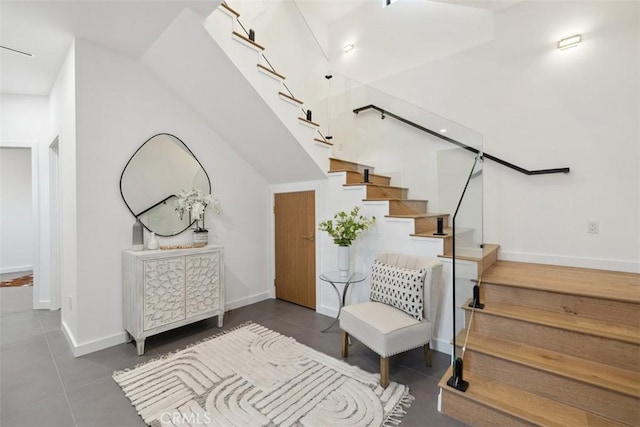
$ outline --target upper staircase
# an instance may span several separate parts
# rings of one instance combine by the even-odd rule
[[[451,416],[472,425],[547,425],[551,426],[640,425],[640,275],[636,274],[567,267],[498,261],[484,273],[480,286],[480,299],[484,309],[470,309],[466,303],[466,328],[457,337],[456,344],[464,347],[464,379],[469,382],[468,391],[462,392],[445,384],[451,375],[451,368],[441,380],[441,410]]]

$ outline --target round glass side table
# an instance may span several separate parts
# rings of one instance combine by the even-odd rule
[[[365,274],[357,272],[350,272],[345,276],[341,275],[341,271],[333,271],[329,272],[323,273],[318,277],[323,281],[330,283],[336,292],[338,299],[339,307],[337,315],[333,322],[326,328],[320,332],[324,332],[330,329],[338,320],[340,316],[341,310],[345,303],[347,291],[350,285],[364,281],[366,277]],[[336,284],[343,284],[345,285],[341,294]]]

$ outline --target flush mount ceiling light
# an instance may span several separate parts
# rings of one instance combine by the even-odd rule
[[[446,133],[447,131],[447,129],[443,128],[444,129],[440,129],[441,134],[442,133]]]
[[[354,49],[354,45],[352,44],[348,44],[343,47],[344,54],[345,53],[349,53]]]
[[[562,39],[560,39],[557,44],[558,49],[563,50],[575,47],[581,42],[581,36],[580,34],[576,34]]]
[[[34,57],[34,55],[30,53],[22,51],[13,48],[7,47],[9,46],[0,45],[0,48],[7,50],[23,55],[30,57]]]

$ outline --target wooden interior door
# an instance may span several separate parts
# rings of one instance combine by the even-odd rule
[[[283,193],[275,194],[275,276],[276,297],[284,300],[310,308],[315,309],[316,303],[315,232],[315,191],[310,191]]]

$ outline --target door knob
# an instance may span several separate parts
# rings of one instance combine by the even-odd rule
[[[311,241],[314,241],[315,238],[314,233],[309,234],[311,235],[306,236],[302,236],[303,239]]]

